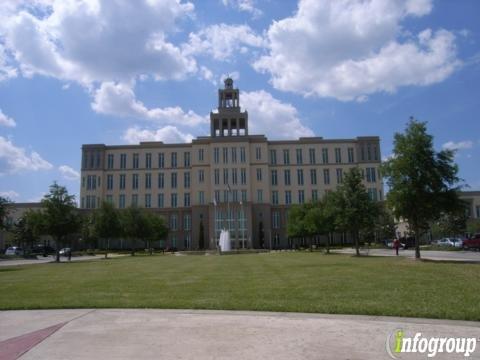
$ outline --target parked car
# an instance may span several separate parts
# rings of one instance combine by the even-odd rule
[[[468,250],[469,249],[473,249],[480,250],[480,233],[478,233],[476,234],[470,238],[463,241],[463,248]]]
[[[455,245],[453,241],[449,238],[444,238],[437,240],[433,241],[432,245],[433,244],[438,246],[453,247]]]
[[[41,254],[45,253],[47,254],[51,254],[55,253],[55,249],[50,246],[46,246],[43,244],[37,244],[32,247],[32,253],[37,254]]]
[[[60,255],[63,256],[68,256],[69,254],[70,252],[71,254],[71,249],[69,248],[62,248],[59,252]]]
[[[15,256],[23,256],[24,254],[24,253],[23,249],[19,247],[13,246],[14,247],[10,247],[5,251],[5,255]]]

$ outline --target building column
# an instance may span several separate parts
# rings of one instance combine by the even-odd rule
[[[240,136],[240,123],[239,125],[240,120],[238,117],[236,120],[236,135],[239,136]]]

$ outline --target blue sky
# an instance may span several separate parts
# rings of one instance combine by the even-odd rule
[[[365,135],[381,136],[383,157],[391,155],[393,132],[403,130],[410,116],[428,122],[429,131],[434,135],[436,148],[455,148],[461,176],[472,189],[480,190],[480,46],[480,1],[387,0],[306,0],[302,1],[270,0],[210,0],[194,2],[170,0],[121,1],[81,0],[3,0],[0,4],[0,194],[18,202],[39,200],[54,180],[66,186],[72,194],[79,194],[80,148],[83,143],[127,144],[147,140],[181,142],[208,133],[208,114],[216,105],[216,92],[226,74],[230,74],[241,91],[241,105],[249,111],[250,131],[278,139],[317,135],[327,138],[347,138]]]

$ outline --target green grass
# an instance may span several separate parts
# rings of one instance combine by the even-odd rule
[[[475,264],[430,263],[401,258],[363,257],[358,258],[345,255],[323,255],[319,253],[290,253],[254,254],[236,256],[178,256],[166,255],[125,257],[116,259],[0,268],[0,309],[89,308],[165,308],[220,309],[386,315],[451,319],[480,320],[480,266]]]

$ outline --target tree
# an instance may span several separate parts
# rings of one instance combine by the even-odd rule
[[[95,229],[95,233],[101,238],[106,239],[105,254],[105,260],[108,256],[108,252],[110,247],[110,239],[120,236],[122,230],[118,212],[110,202],[103,202],[100,207],[95,213],[95,221],[94,225]]]
[[[394,238],[396,235],[396,231],[395,220],[391,210],[387,207],[385,202],[377,202],[377,217],[375,223],[375,232],[379,235],[380,239]]]
[[[289,237],[300,238],[309,238],[310,244],[310,250],[312,250],[311,241],[312,236],[316,235],[316,228],[314,223],[313,216],[308,217],[307,215],[314,206],[310,203],[304,204],[292,206],[289,212],[287,228],[287,233]]]
[[[356,251],[356,255],[360,256],[359,243],[360,231],[371,228],[376,214],[376,207],[374,203],[370,198],[363,183],[362,175],[358,168],[351,168],[345,175],[342,184],[337,187],[337,198],[335,202],[338,209],[336,220],[337,227],[350,232],[354,240]]]
[[[152,242],[162,239],[166,237],[168,233],[168,228],[165,219],[162,217],[151,213],[147,213],[147,220],[149,228],[147,236],[148,235],[145,239],[146,241],[146,245],[149,250],[151,256],[153,253],[153,249]]]
[[[5,229],[7,225],[6,223],[6,219],[9,212],[9,208],[8,208],[11,203],[11,202],[8,198],[0,196],[0,230],[3,229]]]
[[[122,215],[122,230],[124,235],[132,242],[131,255],[135,256],[136,241],[139,239],[145,240],[148,236],[150,231],[150,227],[148,226],[146,218],[143,213],[137,206],[131,206],[125,210]]]
[[[69,195],[67,189],[54,182],[50,187],[49,193],[45,196],[41,202],[44,209],[42,213],[44,220],[45,230],[46,234],[51,235],[54,239],[56,243],[56,262],[60,262],[60,256],[59,252],[61,244],[63,246],[68,235],[76,232],[80,227],[79,217],[76,211],[75,196],[73,195]]]
[[[81,231],[82,240],[91,248],[96,249],[98,245],[98,237],[95,230],[95,213],[91,212],[81,217],[81,227],[80,231]]]
[[[441,214],[436,224],[438,228],[442,235],[452,236],[456,236],[462,234],[466,231],[467,227],[468,214],[467,213],[467,204],[464,200],[460,200],[458,209],[453,209],[449,212]]]
[[[460,180],[457,175],[458,167],[454,162],[454,152],[450,150],[435,151],[433,145],[433,136],[427,133],[427,127],[425,122],[419,122],[411,118],[404,133],[396,133],[394,137],[394,148],[392,156],[382,167],[383,174],[386,179],[389,189],[387,200],[396,218],[406,220],[415,237],[415,257],[420,259],[420,251],[419,242],[420,238],[429,228],[431,223],[439,218],[442,213],[449,213],[454,209],[458,208],[459,200],[458,192],[460,188],[458,184]]]
[[[42,225],[42,220],[41,213],[36,211],[29,210],[22,215],[14,225],[12,231],[15,242],[20,246],[26,251],[31,248],[36,242],[38,238],[41,233]]]

